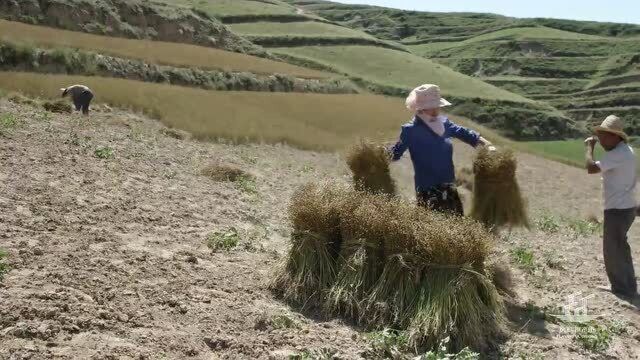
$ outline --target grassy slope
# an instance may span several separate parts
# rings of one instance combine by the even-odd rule
[[[516,40],[520,41],[531,40],[557,39],[577,41],[582,40],[603,40],[607,38],[598,36],[575,33],[544,27],[522,27],[520,28],[510,28],[476,36],[466,40],[455,42],[437,42],[425,44],[413,45],[408,46],[416,53],[424,54],[437,55],[436,51],[458,47],[467,46],[474,43],[486,41],[499,41]]]
[[[288,4],[276,0],[267,2],[251,0],[217,0],[213,1],[191,0],[157,0],[166,3],[191,7],[195,8],[215,16],[223,16],[244,15],[248,14],[255,15],[287,15],[296,13],[296,9]]]
[[[325,23],[308,21],[306,22],[293,22],[289,23],[267,22],[257,22],[233,24],[229,25],[234,32],[243,35],[281,36],[293,35],[304,36],[317,36],[319,35],[326,36],[359,37],[372,39],[373,37],[365,33],[345,27]]]
[[[118,38],[94,35],[0,20],[0,39],[11,42],[37,45],[43,47],[67,47],[95,51],[116,56],[143,60],[150,63],[164,64],[178,66],[197,67],[205,69],[215,69],[251,72],[261,74],[283,73],[302,77],[315,78],[330,77],[330,74],[304,68],[281,62],[216,49],[184,44]]]
[[[357,76],[371,81],[388,85],[411,88],[425,82],[440,84],[445,94],[450,94],[461,97],[477,97],[490,99],[507,100],[517,102],[531,102],[523,97],[495,87],[476,79],[458,73],[446,67],[415,55],[394,50],[370,46],[311,46],[309,47],[281,48],[271,49],[277,53],[282,53],[311,59],[333,67],[342,72]]]

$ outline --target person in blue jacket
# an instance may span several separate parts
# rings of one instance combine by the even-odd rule
[[[414,89],[406,100],[407,108],[413,111],[415,115],[412,121],[402,126],[399,140],[390,150],[393,162],[399,160],[408,149],[414,168],[416,194],[418,205],[438,211],[463,216],[463,207],[455,183],[455,171],[453,161],[453,149],[452,138],[458,139],[474,147],[481,146],[490,146],[490,150],[495,150],[491,143],[474,131],[460,126],[452,122],[444,115],[440,115],[440,108],[452,105],[440,96],[440,89],[437,85],[427,84]]]

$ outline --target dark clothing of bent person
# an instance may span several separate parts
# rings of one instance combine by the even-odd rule
[[[69,93],[74,104],[76,111],[81,111],[85,115],[89,115],[89,106],[94,96],[91,90],[87,86],[81,85],[73,85],[66,88],[61,89],[62,93],[62,97],[64,97]]]

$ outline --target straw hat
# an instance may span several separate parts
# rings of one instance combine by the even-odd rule
[[[601,125],[593,128],[594,133],[599,131],[611,133],[620,136],[626,143],[628,140],[628,135],[624,131],[624,124],[622,120],[618,117],[614,115],[609,115],[602,123]]]
[[[450,106],[450,102],[442,98],[441,95],[439,86],[431,84],[424,84],[414,89],[410,94],[406,100],[406,105],[408,109],[415,112],[426,109],[432,109]]]

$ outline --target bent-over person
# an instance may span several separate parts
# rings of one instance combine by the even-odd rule
[[[94,96],[91,90],[87,86],[83,85],[73,85],[66,88],[61,88],[63,98],[69,94],[74,104],[76,111],[81,111],[85,115],[89,115],[89,106]]]
[[[637,286],[631,252],[628,240],[627,233],[635,219],[636,211],[635,189],[637,180],[636,169],[636,160],[633,149],[628,144],[628,137],[624,130],[622,119],[612,115],[606,118],[601,125],[594,128],[596,137],[591,137],[585,140],[586,148],[586,168],[589,174],[601,173],[603,182],[604,211],[603,252],[605,267],[611,286],[611,290],[614,294],[633,299],[637,296]],[[597,141],[606,152],[600,161],[595,161],[593,153]]]

